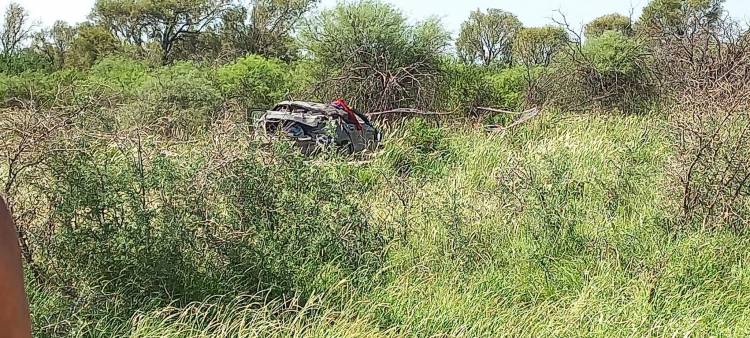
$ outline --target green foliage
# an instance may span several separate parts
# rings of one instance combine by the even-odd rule
[[[556,27],[549,26],[545,27],[534,27],[521,29],[514,40],[513,47],[513,53],[516,63],[528,66],[548,66],[552,61],[555,56],[565,45],[569,39],[568,35],[562,27]]]
[[[50,73],[39,71],[26,71],[20,74],[11,76],[4,77],[0,82],[5,105],[30,107],[37,108],[47,108],[71,105],[74,101],[75,83],[82,78],[82,74],[78,71],[74,70],[67,70]]]
[[[612,73],[627,77],[637,76],[637,73],[642,71],[643,61],[646,54],[645,47],[638,40],[627,37],[621,33],[614,31],[606,31],[598,37],[588,40],[583,47],[583,51],[592,61],[596,71],[603,73]]]
[[[524,104],[526,91],[528,87],[529,80],[533,80],[540,71],[536,68],[527,68],[519,66],[500,69],[490,68],[474,64],[469,64],[449,59],[443,62],[441,69],[442,79],[438,94],[440,98],[438,109],[469,115],[478,116],[482,113],[476,109],[480,107],[493,107],[513,110],[519,108]]]
[[[52,69],[52,64],[40,55],[30,50],[24,50],[18,53],[5,55],[0,55],[0,73],[8,75],[17,75],[26,72],[44,72]]]
[[[88,81],[102,85],[98,90],[109,90],[115,93],[125,93],[128,97],[133,98],[140,93],[140,90],[149,78],[149,69],[141,62],[120,57],[110,57],[104,59],[93,66],[90,71]]]
[[[214,84],[212,77],[208,70],[191,62],[178,62],[173,65],[164,67],[157,69],[152,78],[144,84],[143,93],[153,102],[159,104],[167,104],[182,109],[213,107],[219,103],[221,96],[219,90]]]
[[[68,65],[84,68],[91,66],[103,58],[121,50],[120,44],[114,35],[105,28],[101,26],[85,23],[78,27],[76,35],[71,43],[69,54],[66,56]]]
[[[333,9],[323,11],[315,19],[314,25],[306,28],[301,35],[303,45],[307,46],[314,63],[313,72],[318,85],[312,91],[326,101],[340,97],[348,99],[354,106],[365,112],[390,109],[400,106],[424,106],[434,99],[434,81],[436,77],[441,55],[446,47],[449,36],[437,21],[431,20],[415,25],[408,24],[405,16],[391,5],[370,1],[348,4],[340,4]]]
[[[225,98],[238,99],[247,107],[266,107],[271,106],[283,98],[289,92],[291,79],[287,66],[278,61],[266,59],[260,56],[252,55],[237,60],[233,63],[220,67],[217,71],[218,84]]]
[[[585,26],[584,34],[587,39],[592,39],[600,36],[607,31],[616,31],[625,36],[632,36],[634,32],[632,23],[630,17],[615,13],[602,16],[595,19]]]
[[[696,25],[706,25],[706,27],[712,27],[720,20],[724,10],[723,9],[724,0],[652,0],[644,9],[637,25],[638,30],[641,34],[650,35],[674,35],[678,37],[696,33]]]
[[[122,39],[142,49],[149,43],[156,44],[160,50],[160,60],[164,65],[172,61],[176,46],[188,36],[202,33],[212,24],[216,21],[230,2],[226,0],[97,0],[91,15],[94,21]]]
[[[399,135],[398,143],[394,143],[386,148],[383,159],[387,164],[391,172],[399,176],[408,177],[425,178],[447,174],[447,169],[453,158],[454,153],[447,139],[449,135],[445,129],[436,126],[422,119],[415,119],[406,124],[403,128],[402,135]]]
[[[514,14],[498,9],[488,9],[486,14],[479,10],[472,12],[468,20],[463,23],[456,43],[456,47],[460,57],[469,62],[479,62],[485,65],[490,65],[494,63],[505,64],[512,64],[512,47],[515,36],[522,27],[520,20]]]
[[[0,161],[0,187],[16,180],[6,192],[29,245],[28,287],[36,336],[228,337],[245,336],[347,337],[460,336],[748,336],[750,325],[741,319],[750,305],[750,258],[747,144],[750,119],[708,99],[711,109],[674,111],[669,128],[661,114],[622,116],[616,111],[644,113],[655,93],[651,55],[658,49],[624,30],[623,16],[605,16],[589,24],[585,44],[570,41],[561,27],[521,28],[514,15],[497,10],[473,13],[459,37],[467,63],[446,54],[449,36],[437,19],[414,24],[393,6],[375,1],[343,3],[314,17],[296,41],[292,26],[316,1],[268,0],[224,13],[221,1],[99,0],[92,22],[77,26],[72,40],[47,34],[42,45],[9,54],[0,65],[0,143],[9,161]],[[245,108],[269,106],[286,97],[325,102],[342,96],[363,112],[409,107],[458,113],[456,117],[394,119],[382,125],[386,134],[381,150],[359,162],[332,152],[305,159],[288,143],[256,144]],[[638,26],[654,22],[657,34],[684,32],[699,20],[715,20],[720,0],[654,0]],[[502,133],[487,134],[480,126],[488,121],[507,125],[516,115],[483,116],[475,109],[481,105],[519,111],[529,102],[544,104],[543,113]],[[205,20],[200,34],[177,33],[163,23],[172,19],[196,29],[201,4],[216,5],[226,20]],[[599,109],[603,114],[559,112],[553,92],[566,96],[583,111]],[[493,62],[480,61],[484,47],[467,42],[478,36],[498,48]],[[246,54],[249,50],[279,56],[281,60]],[[684,218],[696,226],[675,227]]]
[[[46,29],[39,32],[34,35],[33,48],[36,52],[44,56],[57,70],[67,66],[69,50],[73,40],[77,33],[76,29],[65,22],[57,20],[50,29]]]
[[[178,133],[183,131],[189,134],[199,132],[209,125],[218,117],[216,113],[222,101],[221,91],[216,84],[213,75],[209,69],[197,65],[191,62],[177,62],[172,65],[159,68],[154,73],[143,85],[141,94],[144,101],[136,103],[135,109],[139,109],[144,119],[136,123],[149,125],[157,122],[164,127],[167,134]]]
[[[314,8],[320,0],[258,0],[250,3],[246,6],[236,6],[224,13],[222,25],[219,30],[220,38],[229,44],[233,55],[258,54],[288,60],[297,58],[298,47],[292,34],[302,21],[304,15]]]
[[[107,140],[83,136],[65,143],[71,150],[54,154],[48,161],[50,178],[57,184],[34,186],[34,190],[52,203],[49,218],[55,233],[37,252],[51,284],[65,287],[61,291],[78,303],[91,308],[110,309],[129,317],[137,310],[178,303],[185,304],[219,294],[253,294],[264,290],[271,297],[300,295],[307,298],[316,291],[313,281],[331,269],[345,273],[366,273],[378,267],[382,258],[384,237],[357,207],[358,185],[343,185],[337,171],[305,165],[300,155],[282,146],[262,156],[254,145],[234,149],[231,163],[216,169],[211,154],[217,149],[205,148],[201,151],[172,147],[176,152],[159,149],[153,139],[133,139],[116,145]],[[64,329],[49,327],[40,331]],[[264,159],[276,159],[268,164]]]
[[[569,73],[565,76],[557,77],[558,82],[553,83],[556,93],[552,94],[561,97],[562,101],[568,101],[563,106],[575,106],[580,108],[588,104],[590,108],[617,109],[623,112],[634,113],[647,111],[655,92],[655,81],[653,77],[654,71],[645,45],[640,39],[625,36],[621,33],[616,31],[607,31],[600,36],[587,40],[581,48],[559,60],[554,69]]]
[[[470,64],[451,59],[447,59],[442,63],[440,72],[443,76],[442,83],[439,87],[440,108],[446,111],[459,112],[463,114],[476,114],[476,108],[485,105],[489,105],[488,100],[490,99],[491,93],[485,79],[487,75],[490,71],[484,67],[478,65]]]
[[[500,107],[505,109],[516,110],[523,107],[526,97],[529,82],[534,80],[537,77],[540,70],[539,68],[529,68],[518,66],[504,69],[485,78],[489,85],[493,94],[493,100],[490,106],[495,107]]]

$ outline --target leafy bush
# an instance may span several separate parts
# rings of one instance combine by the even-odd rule
[[[69,69],[50,73],[35,71],[30,71],[15,75],[4,77],[0,82],[0,89],[5,100],[5,105],[19,106],[28,106],[32,108],[45,108],[67,106],[74,104],[76,92],[75,83],[84,76],[81,72],[73,69]]]
[[[186,149],[158,149],[153,140],[123,136],[115,140],[84,137],[69,141],[72,150],[53,154],[48,161],[50,180],[56,184],[33,186],[49,203],[50,233],[37,232],[33,238],[45,238],[46,242],[34,242],[38,264],[46,269],[44,275],[80,304],[93,307],[116,307],[130,316],[135,309],[169,305],[173,300],[185,304],[219,294],[252,294],[265,290],[272,296],[292,295],[309,296],[318,287],[331,287],[313,283],[325,271],[337,271],[340,279],[352,273],[366,273],[378,267],[383,256],[383,236],[358,208],[360,192],[355,180],[339,177],[337,171],[306,165],[300,155],[282,146],[262,155],[251,145],[220,154],[225,163],[217,165],[216,148]]]
[[[513,110],[521,108],[525,102],[526,94],[530,80],[529,75],[533,78],[538,71],[537,67],[529,70],[525,67],[516,66],[501,70],[495,74],[486,77],[485,81],[488,82],[493,94],[493,106]]]
[[[17,75],[26,72],[47,72],[53,69],[53,66],[50,61],[41,55],[29,50],[24,50],[18,53],[9,54],[0,56],[0,73],[12,75]]]
[[[225,98],[232,99],[238,99],[247,107],[266,107],[275,103],[284,97],[290,89],[290,75],[285,65],[279,61],[266,59],[260,56],[252,55],[237,60],[233,63],[220,67],[217,71],[218,83]]]
[[[142,100],[143,86],[150,77],[149,69],[142,62],[121,57],[109,57],[100,61],[89,70],[86,77],[76,82],[78,93],[78,100],[77,105],[92,109],[103,108],[113,109],[118,106]]]
[[[353,105],[366,112],[391,109],[401,106],[429,107],[435,98],[435,85],[439,74],[438,69],[441,55],[448,44],[449,34],[443,29],[438,21],[431,20],[411,26],[404,15],[392,5],[371,1],[363,1],[350,4],[340,4],[333,9],[324,11],[316,17],[314,26],[309,27],[301,33],[302,44],[306,46],[314,63],[315,79],[318,85],[311,89],[327,100],[339,97],[347,98]]]
[[[442,81],[438,93],[440,100],[436,104],[438,109],[464,114],[479,115],[478,107],[495,107],[507,109],[517,109],[523,105],[529,80],[526,68],[522,67],[513,67],[501,69],[489,68],[478,65],[464,63],[453,60],[448,60],[441,65]],[[536,68],[532,69],[532,75],[537,72]]]
[[[617,31],[606,31],[602,35],[588,40],[581,46],[573,46],[552,65],[547,72],[549,92],[546,96],[557,105],[567,109],[596,109],[617,110],[628,113],[646,111],[656,93],[656,83],[646,47],[638,38],[628,37]]]
[[[488,101],[492,95],[489,87],[485,79],[490,70],[479,65],[469,64],[451,59],[444,61],[441,67],[442,79],[439,91],[440,100],[438,105],[440,109],[452,112],[475,115],[477,114],[476,108],[485,105],[489,105]]]
[[[153,74],[144,84],[142,90],[143,101],[136,101],[132,109],[134,114],[141,115],[141,122],[135,122],[139,125],[159,125],[163,130],[165,134],[175,136],[194,133],[205,130],[208,125],[219,117],[217,114],[222,100],[221,92],[215,82],[210,69],[202,67],[190,62],[177,62],[177,63],[157,69]]]
[[[646,55],[645,47],[638,40],[628,37],[617,31],[606,31],[600,35],[587,41],[583,47],[583,53],[591,59],[595,71],[606,76],[619,76],[627,78],[632,78],[640,76],[643,71],[643,56]]]
[[[135,60],[119,57],[109,57],[100,61],[92,67],[89,73],[90,80],[99,82],[113,89],[127,93],[134,94],[138,93],[148,78],[149,69],[144,63]]]

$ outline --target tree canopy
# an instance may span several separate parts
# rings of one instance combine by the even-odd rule
[[[170,63],[174,47],[187,36],[196,35],[206,30],[210,25],[215,24],[230,4],[229,0],[97,0],[91,16],[95,22],[108,28],[114,34],[120,38],[133,44],[140,48],[145,48],[147,43],[155,43],[160,49],[162,63]]]
[[[477,62],[487,65],[495,63],[512,64],[512,43],[517,33],[523,27],[520,21],[514,14],[498,9],[488,9],[486,13],[479,10],[472,12],[468,20],[463,23],[456,43],[457,51],[461,58],[468,62]]]
[[[587,39],[591,39],[599,36],[608,31],[616,31],[621,33],[626,36],[631,36],[633,33],[633,26],[630,18],[621,14],[613,13],[596,18],[585,26],[584,34]]]
[[[704,27],[713,27],[723,14],[723,8],[724,0],[652,0],[644,9],[643,13],[638,23],[638,27],[642,34],[651,35],[655,35],[659,34],[679,37],[692,35],[697,33]]]
[[[526,65],[541,65],[546,66],[550,64],[554,55],[563,47],[568,40],[568,36],[565,30],[560,27],[547,26],[545,27],[538,27],[524,28],[520,30],[515,39],[513,45],[513,50],[515,61]]]

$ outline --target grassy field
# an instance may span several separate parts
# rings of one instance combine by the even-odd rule
[[[372,162],[353,164],[344,159],[319,160],[305,165],[336,173],[341,181],[354,180],[363,187],[357,203],[372,224],[377,224],[388,236],[384,247],[385,257],[376,270],[348,270],[335,263],[315,264],[305,279],[305,289],[280,297],[265,293],[244,295],[238,290],[190,303],[171,298],[173,306],[153,305],[134,312],[114,308],[95,308],[63,302],[47,291],[31,290],[32,311],[38,332],[54,332],[64,326],[71,336],[190,337],[236,337],[243,336],[350,337],[631,336],[745,336],[750,334],[750,239],[730,231],[676,228],[677,203],[670,188],[670,146],[660,118],[549,114],[507,134],[490,135],[462,127],[438,126],[418,120],[389,133],[385,148]]]

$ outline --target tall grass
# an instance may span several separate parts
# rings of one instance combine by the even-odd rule
[[[310,189],[302,182],[311,178],[307,170],[324,173],[326,178],[357,189],[343,191],[382,237],[385,258],[377,264],[341,263],[347,260],[329,256],[323,263],[310,251],[294,263],[286,293],[259,291],[228,284],[228,292],[192,302],[171,298],[149,304],[149,294],[138,294],[141,310],[125,311],[112,302],[77,304],[67,296],[34,287],[31,298],[37,332],[77,336],[184,337],[288,337],[561,336],[744,336],[750,333],[750,238],[725,230],[672,232],[670,225],[677,210],[667,171],[672,151],[659,118],[550,114],[509,133],[489,135],[468,129],[417,121],[391,131],[383,151],[370,162],[356,164],[335,156],[302,164],[306,169],[272,168],[274,175],[284,175],[281,169],[295,172],[275,185],[284,193]],[[325,218],[345,215],[351,221],[364,221],[326,203]],[[312,203],[323,195],[301,194],[301,202]],[[220,276],[246,278],[239,269]],[[326,184],[319,194],[340,193]],[[283,226],[310,220],[296,216]],[[107,280],[90,283],[94,287],[107,285]],[[231,181],[234,189],[243,189],[240,181]],[[292,205],[307,213],[314,210]],[[315,228],[326,224],[310,223]]]

